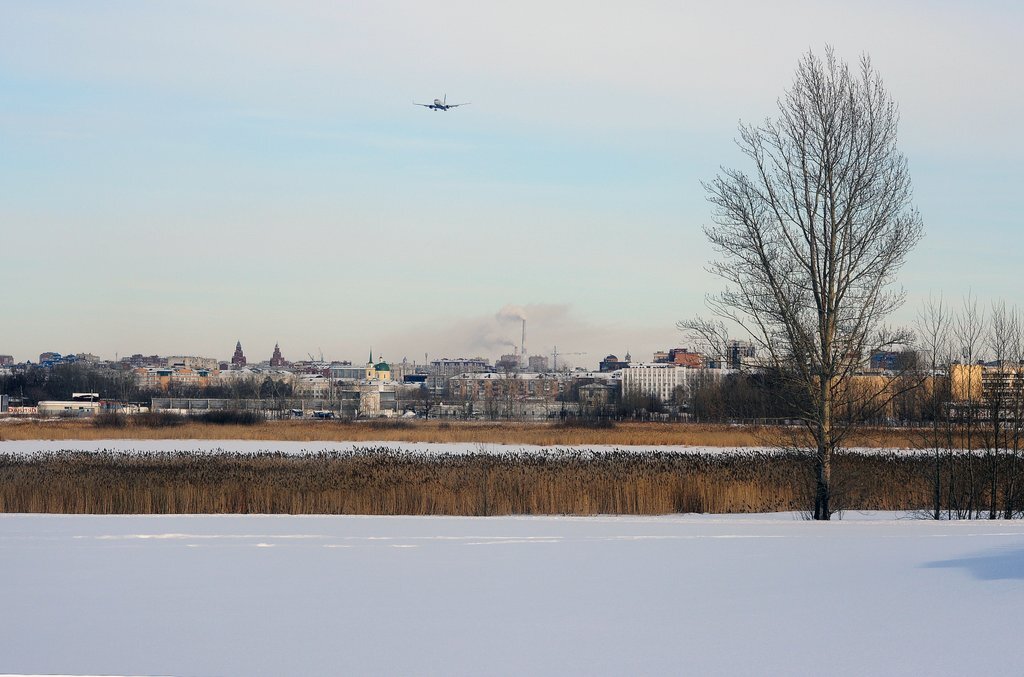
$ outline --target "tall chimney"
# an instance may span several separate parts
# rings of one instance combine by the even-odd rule
[[[526,320],[524,317],[522,320],[522,335],[520,353],[521,367],[526,368],[528,362],[527,359],[527,355],[525,349],[525,328]]]

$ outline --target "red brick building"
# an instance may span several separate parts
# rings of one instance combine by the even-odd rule
[[[282,367],[288,365],[287,361],[283,358],[278,344],[276,342],[273,354],[270,360],[270,366],[275,367]]]
[[[239,341],[236,344],[236,348],[231,360],[231,368],[240,368],[246,366],[247,361]]]

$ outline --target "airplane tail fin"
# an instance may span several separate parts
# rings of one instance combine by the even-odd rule
[[[446,92],[443,97],[443,103],[447,104],[446,103]]]

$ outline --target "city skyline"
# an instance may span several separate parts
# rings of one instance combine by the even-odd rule
[[[628,350],[591,356],[577,351],[560,350],[555,346],[533,350],[521,343],[513,345],[511,340],[497,340],[492,343],[480,343],[491,347],[477,353],[457,354],[450,351],[433,354],[390,356],[370,345],[364,349],[364,356],[334,355],[323,353],[290,353],[277,342],[268,351],[262,350],[263,346],[247,347],[242,339],[237,339],[230,349],[208,354],[191,353],[186,350],[157,353],[138,352],[108,355],[72,350],[64,352],[57,350],[45,350],[22,356],[0,353],[0,366],[48,365],[63,364],[69,362],[126,363],[137,357],[144,362],[157,357],[162,364],[170,365],[172,360],[181,358],[214,361],[220,366],[203,367],[229,369],[290,367],[291,365],[325,363],[360,365],[380,362],[426,366],[437,361],[480,360],[498,365],[503,358],[515,357],[520,368],[526,370],[528,358],[542,358],[549,365],[545,371],[554,369],[556,350],[558,369],[575,369],[593,362],[602,364],[608,357],[627,358],[633,353]],[[660,347],[649,356],[633,355],[631,361],[639,363],[649,362],[674,350],[688,352],[689,348],[673,345]]]
[[[702,297],[721,285],[702,269],[713,255],[700,229],[711,220],[700,181],[712,178],[720,165],[746,167],[732,142],[738,121],[756,122],[772,114],[802,52],[832,44],[847,62],[868,52],[902,111],[900,147],[908,157],[926,234],[899,277],[909,302],[892,320],[910,324],[923,298],[940,293],[955,307],[964,294],[1020,305],[1015,190],[1024,178],[1018,162],[1024,93],[1012,85],[1024,52],[1014,32],[1023,11],[1014,3],[786,3],[774,6],[681,7],[662,3],[598,10],[586,3],[520,4],[511,9],[450,2],[440,6],[309,3],[298,9],[272,3],[98,3],[83,6],[39,2],[8,7],[0,31],[0,200],[5,295],[0,352],[34,360],[42,350],[228,357],[237,339],[262,360],[279,341],[285,356],[360,359],[370,346],[390,360],[500,355],[519,342],[520,327],[501,314],[511,304],[526,312],[528,353],[587,352],[578,363],[590,367],[609,353],[643,355],[685,343],[674,322],[704,311]],[[445,115],[414,106],[445,94],[471,105]]]

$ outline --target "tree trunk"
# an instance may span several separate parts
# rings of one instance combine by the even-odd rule
[[[993,403],[992,409],[993,437],[990,476],[990,496],[989,519],[993,520],[997,518],[997,497],[998,485],[997,476],[1001,436],[1000,429],[1000,417],[1002,406],[1001,398],[997,397]]]
[[[830,500],[831,496],[831,450],[825,444],[819,444],[817,462],[817,476],[814,515],[814,520],[830,520],[831,514]]]
[[[831,466],[833,446],[832,441],[832,422],[831,379],[821,378],[819,395],[820,399],[818,404],[819,416],[817,431],[817,471],[814,514],[814,520],[830,520],[831,514]]]

